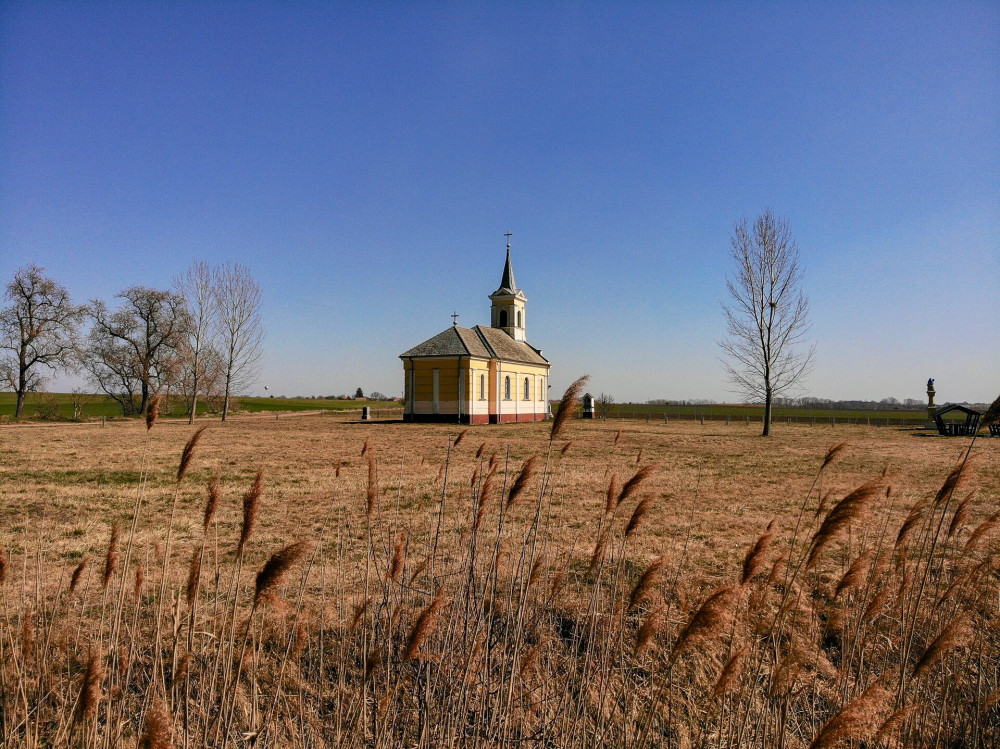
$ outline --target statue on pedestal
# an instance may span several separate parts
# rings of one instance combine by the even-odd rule
[[[934,417],[935,411],[937,410],[934,401],[934,397],[936,393],[933,378],[929,378],[927,382],[927,393],[928,397],[927,416],[925,423],[925,428],[936,428]]]

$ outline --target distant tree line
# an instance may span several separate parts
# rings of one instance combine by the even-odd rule
[[[84,374],[95,387],[118,403],[124,415],[143,414],[153,394],[182,396],[192,421],[200,399],[209,401],[220,410],[224,421],[229,413],[233,396],[246,391],[256,378],[264,335],[261,317],[261,289],[244,264],[226,263],[213,267],[199,260],[176,279],[171,290],[132,286],[118,293],[112,306],[97,298],[85,304],[74,304],[65,288],[34,263],[20,268],[6,288],[0,316],[0,377],[16,394],[15,417],[22,417],[26,394],[39,390],[45,381],[61,370]]]
[[[894,397],[887,397],[877,401],[873,400],[837,400],[808,396],[791,398],[775,398],[773,404],[778,407],[789,407],[831,410],[855,410],[862,411],[909,410],[920,409],[926,407],[926,401],[912,398],[898,399]],[[668,399],[651,399],[646,401],[646,405],[671,406],[710,405],[718,404],[718,401],[707,399],[672,400]],[[987,404],[964,404],[985,407]],[[752,403],[748,405],[762,405],[758,403]]]

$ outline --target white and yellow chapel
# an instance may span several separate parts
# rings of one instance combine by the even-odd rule
[[[542,351],[526,342],[526,295],[516,286],[508,240],[506,260],[499,288],[491,294],[491,325],[466,328],[457,325],[457,320],[447,329],[400,355],[404,369],[404,421],[441,422],[479,424],[545,420],[549,413],[547,393],[550,363],[542,356]]]

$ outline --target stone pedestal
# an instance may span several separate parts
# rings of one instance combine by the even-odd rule
[[[930,378],[927,383],[928,406],[927,407],[927,417],[925,421],[925,428],[930,429],[936,429],[936,423],[934,417],[937,408],[934,402],[936,391],[934,387],[934,382],[933,378]]]

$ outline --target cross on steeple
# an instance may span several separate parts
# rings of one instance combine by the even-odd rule
[[[509,251],[511,246],[510,243],[510,237],[514,235],[508,230],[504,235],[507,239],[507,250]]]
[[[453,319],[453,326],[457,326],[457,320],[459,316],[458,312],[453,312],[451,316]]]

